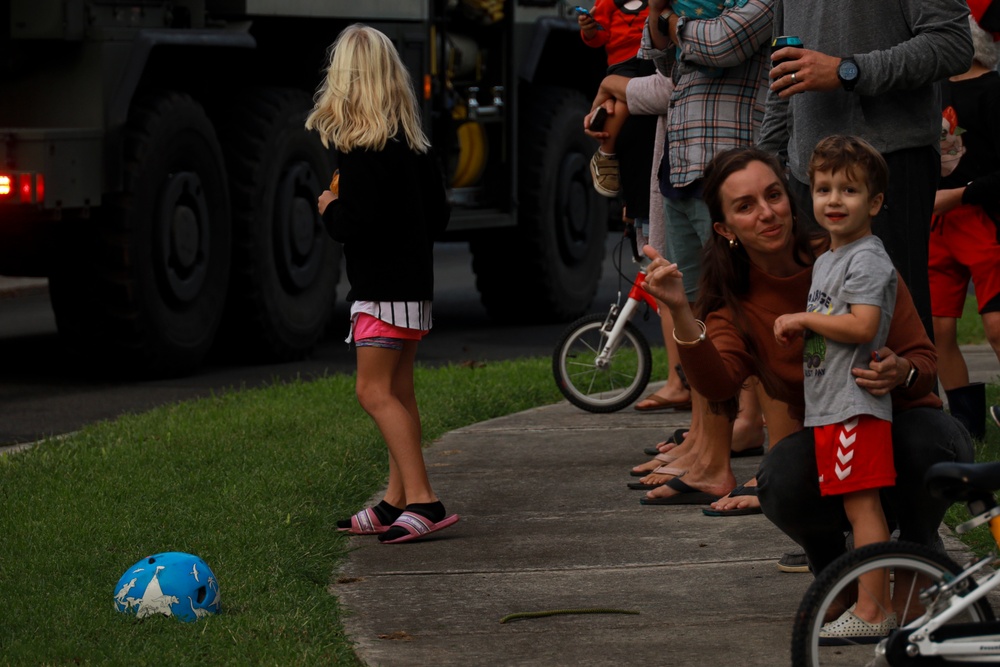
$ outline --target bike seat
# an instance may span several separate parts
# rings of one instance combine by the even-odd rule
[[[1000,486],[1000,462],[982,463],[941,462],[931,466],[924,477],[928,491],[933,497],[956,501],[967,501],[981,499],[985,496],[992,498],[994,493]]]

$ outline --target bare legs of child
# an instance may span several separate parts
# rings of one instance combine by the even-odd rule
[[[836,620],[826,624],[823,629],[824,633],[831,637],[850,636],[866,636],[881,637],[897,627],[896,615],[893,610],[890,594],[889,575],[888,570],[873,570],[859,577],[857,601],[853,607]],[[845,511],[852,527],[855,548],[889,540],[890,536],[878,489],[868,489],[845,494],[843,498]],[[864,628],[857,623],[859,619],[873,628]]]
[[[356,385],[356,395],[361,406],[375,422],[389,450],[389,481],[383,501],[373,509],[383,524],[392,523],[391,527],[378,538],[384,542],[406,541],[452,524],[457,517],[446,519],[445,509],[432,489],[427,473],[421,446],[421,423],[414,391],[413,370],[418,340],[404,340],[400,350],[377,347],[357,347],[358,366]],[[408,515],[417,515],[409,520],[400,524]]]

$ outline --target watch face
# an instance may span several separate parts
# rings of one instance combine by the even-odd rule
[[[839,72],[840,78],[850,81],[858,77],[858,69],[856,63],[849,61],[843,61],[839,67]]]

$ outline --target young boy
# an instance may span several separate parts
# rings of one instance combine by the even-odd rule
[[[852,527],[855,548],[890,539],[878,489],[895,484],[891,436],[891,400],[888,394],[878,397],[858,387],[851,376],[851,367],[868,367],[885,342],[895,301],[897,274],[879,238],[871,234],[872,219],[882,206],[889,175],[885,160],[872,146],[858,137],[832,136],[821,141],[814,150],[808,167],[815,218],[830,234],[830,249],[816,259],[806,312],[781,315],[774,323],[775,338],[783,345],[791,344],[795,336],[804,335],[805,425],[813,428],[821,494],[842,496],[846,515]],[[855,641],[877,641],[899,626],[892,610],[887,572],[875,571],[860,578],[858,601],[837,619],[824,625],[820,643],[835,644],[848,639]]]

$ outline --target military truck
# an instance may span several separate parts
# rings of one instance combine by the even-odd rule
[[[212,348],[256,360],[290,360],[306,354],[325,334],[336,299],[340,250],[325,234],[315,206],[334,169],[333,156],[302,126],[336,35],[351,22],[368,23],[391,36],[413,76],[428,131],[449,181],[453,215],[446,239],[469,242],[481,301],[497,320],[567,320],[585,312],[597,287],[607,229],[608,205],[592,188],[587,162],[596,145],[581,133],[582,120],[604,69],[604,53],[583,46],[570,7],[552,0],[11,0],[0,14],[0,275],[47,277],[59,334],[92,366],[146,376],[180,375],[195,371]],[[392,197],[392,174],[386,174],[385,194]]]

